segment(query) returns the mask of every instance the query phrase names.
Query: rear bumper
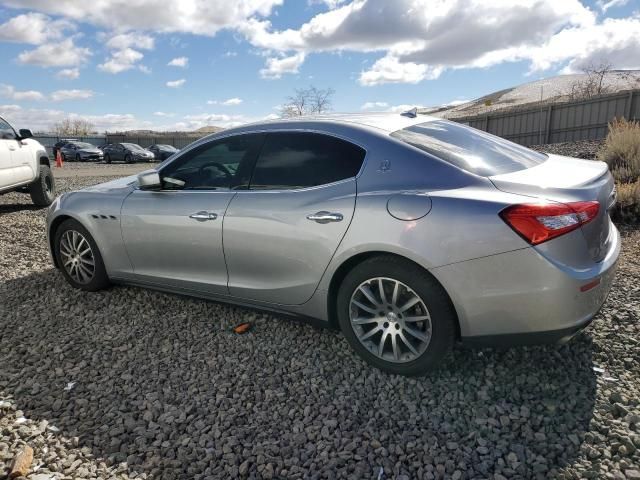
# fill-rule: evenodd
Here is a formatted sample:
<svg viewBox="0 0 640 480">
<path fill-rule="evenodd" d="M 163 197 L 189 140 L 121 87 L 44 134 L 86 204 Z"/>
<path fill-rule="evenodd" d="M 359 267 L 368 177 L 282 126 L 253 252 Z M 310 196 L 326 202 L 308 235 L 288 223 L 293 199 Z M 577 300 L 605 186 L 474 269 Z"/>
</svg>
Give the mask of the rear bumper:
<svg viewBox="0 0 640 480">
<path fill-rule="evenodd" d="M 612 225 L 611 240 L 607 254 L 603 261 L 582 269 L 560 268 L 532 247 L 437 268 L 431 271 L 451 296 L 459 318 L 462 342 L 471 345 L 526 345 L 561 342 L 566 341 L 589 324 L 607 298 L 614 278 L 620 249 L 620 235 Z M 584 292 L 580 288 L 595 282 L 599 282 Z"/>
</svg>

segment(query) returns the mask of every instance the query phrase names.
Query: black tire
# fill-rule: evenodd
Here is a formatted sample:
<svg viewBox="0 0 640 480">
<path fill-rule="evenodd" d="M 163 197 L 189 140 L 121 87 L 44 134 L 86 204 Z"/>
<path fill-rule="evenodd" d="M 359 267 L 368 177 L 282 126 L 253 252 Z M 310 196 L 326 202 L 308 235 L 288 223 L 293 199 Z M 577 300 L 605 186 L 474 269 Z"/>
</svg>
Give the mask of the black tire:
<svg viewBox="0 0 640 480">
<path fill-rule="evenodd" d="M 366 362 L 386 372 L 408 376 L 423 375 L 435 370 L 452 349 L 456 336 L 457 316 L 447 293 L 437 281 L 426 271 L 409 261 L 393 256 L 378 256 L 364 261 L 347 274 L 340 287 L 337 298 L 337 311 L 340 328 L 351 346 Z M 424 351 L 414 359 L 403 363 L 398 363 L 381 358 L 369 350 L 360 342 L 350 319 L 351 299 L 356 289 L 368 280 L 381 277 L 396 280 L 413 290 L 426 306 L 431 321 L 431 336 Z M 382 344 L 386 346 L 389 342 L 386 339 Z M 400 332 L 406 331 L 400 328 Z"/>
<path fill-rule="evenodd" d="M 29 187 L 29 192 L 33 203 L 37 206 L 45 207 L 50 205 L 55 198 L 55 181 L 50 168 L 46 165 L 39 165 L 39 176 Z"/>
<path fill-rule="evenodd" d="M 76 162 L 82 162 L 84 161 L 81 156 L 80 154 L 76 154 L 76 158 L 75 156 Z"/>
<path fill-rule="evenodd" d="M 104 157 L 105 162 L 106 164 L 110 164 L 111 162 L 111 158 L 109 154 L 106 154 Z"/>
<path fill-rule="evenodd" d="M 67 219 L 57 229 L 54 234 L 54 254 L 56 258 L 56 262 L 67 281 L 75 288 L 87 291 L 97 291 L 108 287 L 110 283 L 100 252 L 93 238 L 87 230 L 77 221 L 73 219 Z M 90 245 L 94 260 L 95 268 L 91 280 L 87 283 L 81 283 L 75 280 L 69 273 L 65 267 L 63 257 L 61 253 L 61 240 L 66 231 L 74 231 L 80 233 L 87 241 Z"/>
<path fill-rule="evenodd" d="M 125 163 L 129 164 L 132 163 L 132 159 L 131 155 L 126 155 L 124 158 Z"/>
</svg>

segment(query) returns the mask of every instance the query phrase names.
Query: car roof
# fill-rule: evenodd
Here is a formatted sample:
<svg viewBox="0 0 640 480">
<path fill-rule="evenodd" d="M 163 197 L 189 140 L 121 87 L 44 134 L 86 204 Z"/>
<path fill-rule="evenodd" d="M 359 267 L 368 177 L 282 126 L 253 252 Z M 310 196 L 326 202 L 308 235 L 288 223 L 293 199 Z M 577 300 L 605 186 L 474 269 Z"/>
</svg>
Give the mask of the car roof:
<svg viewBox="0 0 640 480">
<path fill-rule="evenodd" d="M 297 117 L 281 118 L 252 123 L 250 127 L 254 127 L 261 125 L 271 125 L 275 124 L 294 125 L 297 123 L 311 123 L 315 122 L 322 123 L 355 124 L 378 129 L 389 133 L 417 124 L 436 120 L 436 118 L 431 116 L 416 114 L 415 116 L 408 114 L 383 112 L 375 113 L 344 113 L 302 116 Z"/>
</svg>

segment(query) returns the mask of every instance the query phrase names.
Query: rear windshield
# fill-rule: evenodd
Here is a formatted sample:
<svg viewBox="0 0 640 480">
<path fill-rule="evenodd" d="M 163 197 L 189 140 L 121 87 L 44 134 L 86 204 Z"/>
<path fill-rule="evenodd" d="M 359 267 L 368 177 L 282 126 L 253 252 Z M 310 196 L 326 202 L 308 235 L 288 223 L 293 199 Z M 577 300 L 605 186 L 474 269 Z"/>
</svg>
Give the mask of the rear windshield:
<svg viewBox="0 0 640 480">
<path fill-rule="evenodd" d="M 546 160 L 547 156 L 496 136 L 459 124 L 443 120 L 437 120 L 419 124 L 391 133 L 392 136 L 460 168 L 480 176 L 490 176 L 508 173 L 533 167 L 542 163 Z"/>
</svg>

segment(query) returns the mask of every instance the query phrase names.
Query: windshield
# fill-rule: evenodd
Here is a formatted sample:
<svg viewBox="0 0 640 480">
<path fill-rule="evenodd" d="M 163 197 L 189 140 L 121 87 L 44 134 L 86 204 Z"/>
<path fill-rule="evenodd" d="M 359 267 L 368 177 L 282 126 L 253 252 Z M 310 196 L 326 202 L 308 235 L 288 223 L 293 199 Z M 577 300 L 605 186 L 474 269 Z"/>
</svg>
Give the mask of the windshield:
<svg viewBox="0 0 640 480">
<path fill-rule="evenodd" d="M 143 148 L 136 144 L 128 143 L 122 143 L 122 145 L 132 150 L 137 150 L 141 151 L 145 150 Z"/>
<path fill-rule="evenodd" d="M 72 144 L 79 148 L 88 148 L 92 149 L 96 148 L 95 146 L 89 143 L 83 142 L 72 142 Z"/>
<path fill-rule="evenodd" d="M 164 150 L 168 150 L 172 151 L 176 150 L 176 148 L 170 145 L 160 144 L 156 146 L 157 147 Z"/>
<path fill-rule="evenodd" d="M 437 120 L 419 124 L 391 133 L 391 136 L 422 150 L 462 169 L 480 176 L 490 176 L 508 173 L 533 167 L 546 161 L 547 156 L 501 138 L 464 125 L 442 120 Z"/>
</svg>

